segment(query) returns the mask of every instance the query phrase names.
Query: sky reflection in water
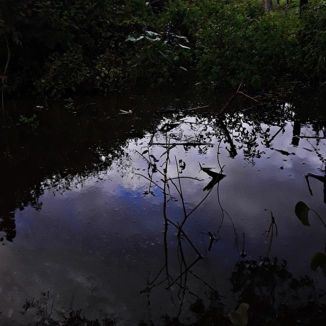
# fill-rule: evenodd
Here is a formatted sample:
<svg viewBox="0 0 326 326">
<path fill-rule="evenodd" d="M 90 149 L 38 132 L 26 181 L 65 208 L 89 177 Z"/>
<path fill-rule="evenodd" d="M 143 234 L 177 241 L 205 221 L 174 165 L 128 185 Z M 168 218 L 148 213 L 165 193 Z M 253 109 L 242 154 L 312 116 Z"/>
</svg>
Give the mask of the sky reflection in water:
<svg viewBox="0 0 326 326">
<path fill-rule="evenodd" d="M 58 191 L 54 188 L 47 189 L 40 198 L 43 206 L 39 211 L 30 206 L 15 212 L 17 235 L 13 242 L 6 242 L 0 249 L 0 292 L 2 296 L 1 309 L 4 322 L 26 318 L 19 313 L 26 298 L 38 297 L 42 291 L 50 291 L 56 299 L 56 306 L 66 309 L 81 309 L 91 316 L 105 315 L 114 316 L 124 324 L 135 320 L 157 318 L 164 313 L 176 313 L 177 285 L 165 290 L 181 274 L 177 254 L 180 243 L 177 238 L 177 228 L 170 224 L 166 235 L 170 280 L 166 280 L 163 271 L 159 277 L 161 283 L 150 292 L 151 307 L 148 307 L 148 296 L 140 293 L 162 268 L 166 259 L 163 210 L 164 197 L 162 192 L 167 149 L 169 153 L 167 178 L 183 177 L 174 181 L 182 192 L 186 211 L 190 212 L 209 192 L 203 190 L 212 178 L 200 168 L 211 168 L 213 172 L 222 172 L 227 176 L 217 183 L 200 206 L 186 221 L 182 238 L 186 260 L 190 265 L 194 262 L 193 271 L 213 287 L 228 294 L 229 285 L 227 281 L 234 264 L 242 257 L 277 256 L 288 260 L 290 269 L 300 274 L 310 273 L 310 258 L 325 246 L 325 230 L 321 228 L 317 219 L 311 219 L 311 227 L 303 227 L 293 212 L 297 201 L 304 201 L 322 215 L 325 211 L 323 184 L 315 179 L 310 180 L 314 196 L 310 196 L 304 176 L 309 173 L 323 175 L 323 158 L 326 154 L 326 139 L 306 138 L 292 138 L 299 126 L 294 114 L 288 108 L 286 120 L 254 121 L 250 115 L 242 114 L 227 115 L 222 123 L 217 116 L 175 115 L 162 119 L 153 134 L 148 133 L 142 138 L 130 138 L 123 147 L 123 154 L 95 176 L 88 177 L 68 191 Z M 181 196 L 171 182 L 167 192 L 166 213 L 173 223 L 182 223 L 184 215 Z M 325 137 L 312 123 L 300 122 L 300 136 Z M 197 279 L 189 276 L 188 285 L 192 292 L 202 295 L 209 290 Z M 279 234 L 272 239 L 267 232 L 273 214 Z M 99 159 L 105 162 L 109 154 L 98 150 Z M 204 259 L 195 262 L 199 251 Z"/>
</svg>

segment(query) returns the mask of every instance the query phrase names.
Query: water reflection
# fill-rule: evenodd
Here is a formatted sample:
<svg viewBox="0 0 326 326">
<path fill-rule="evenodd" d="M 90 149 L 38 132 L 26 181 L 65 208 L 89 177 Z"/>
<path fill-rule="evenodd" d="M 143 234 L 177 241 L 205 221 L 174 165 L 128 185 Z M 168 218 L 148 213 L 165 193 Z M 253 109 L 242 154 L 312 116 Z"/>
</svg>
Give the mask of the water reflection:
<svg viewBox="0 0 326 326">
<path fill-rule="evenodd" d="M 313 254 L 325 244 L 325 232 L 313 221 L 310 229 L 303 229 L 294 213 L 295 204 L 302 200 L 322 214 L 325 210 L 323 190 L 325 186 L 325 123 L 304 117 L 288 104 L 281 104 L 265 112 L 263 107 L 238 112 L 218 114 L 207 107 L 191 111 L 199 105 L 191 105 L 185 109 L 149 115 L 148 110 L 141 116 L 121 116 L 114 110 L 106 120 L 107 111 L 90 122 L 82 116 L 72 118 L 71 123 L 53 134 L 47 133 L 3 144 L 2 177 L 5 186 L 1 188 L 0 204 L 2 243 L 0 258 L 7 263 L 0 267 L 1 291 L 7 294 L 1 305 L 3 321 L 9 323 L 26 319 L 19 312 L 26 298 L 36 297 L 43 291 L 54 293 L 56 306 L 70 310 L 81 309 L 91 318 L 100 315 L 106 318 L 115 317 L 122 324 L 134 324 L 135 320 L 158 320 L 165 314 L 175 317 L 184 322 L 192 320 L 187 307 L 196 299 L 222 296 L 228 311 L 232 311 L 239 302 L 248 302 L 248 296 L 230 297 L 230 285 L 227 281 L 233 270 L 234 264 L 238 264 L 238 278 L 245 267 L 251 271 L 259 268 L 252 261 L 260 256 L 269 257 L 278 256 L 288 260 L 290 268 L 300 274 L 311 273 L 309 263 Z M 276 263 L 276 273 L 281 273 L 283 267 Z M 269 259 L 264 266 L 274 268 Z M 325 281 L 316 277 L 317 284 Z"/>
</svg>

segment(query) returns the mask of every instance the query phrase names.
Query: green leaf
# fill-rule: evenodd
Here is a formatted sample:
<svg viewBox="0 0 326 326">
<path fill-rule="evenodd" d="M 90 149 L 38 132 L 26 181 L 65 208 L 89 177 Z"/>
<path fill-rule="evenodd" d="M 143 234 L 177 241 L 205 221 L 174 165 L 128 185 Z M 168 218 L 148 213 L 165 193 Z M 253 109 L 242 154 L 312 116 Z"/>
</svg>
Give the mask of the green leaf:
<svg viewBox="0 0 326 326">
<path fill-rule="evenodd" d="M 315 271 L 320 267 L 323 271 L 326 276 L 326 253 L 322 252 L 317 252 L 313 257 L 311 261 L 311 268 L 314 272 Z"/>
<path fill-rule="evenodd" d="M 306 226 L 310 226 L 309 220 L 308 217 L 310 208 L 303 202 L 301 201 L 297 203 L 295 207 L 295 213 L 297 217 L 298 217 L 302 224 Z"/>
</svg>

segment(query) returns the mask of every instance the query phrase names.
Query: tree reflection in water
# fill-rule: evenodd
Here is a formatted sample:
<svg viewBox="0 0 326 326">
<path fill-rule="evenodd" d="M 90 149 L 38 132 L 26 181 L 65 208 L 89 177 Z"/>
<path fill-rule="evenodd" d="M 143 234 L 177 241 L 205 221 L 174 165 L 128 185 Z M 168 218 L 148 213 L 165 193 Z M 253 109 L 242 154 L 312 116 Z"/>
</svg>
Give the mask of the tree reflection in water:
<svg viewBox="0 0 326 326">
<path fill-rule="evenodd" d="M 246 112 L 217 114 L 210 112 L 189 116 L 189 112 L 178 114 L 174 113 L 163 119 L 157 131 L 153 133 L 144 149 L 137 154 L 147 163 L 146 174 L 136 172 L 146 183 L 145 195 L 150 196 L 160 191 L 162 200 L 163 255 L 162 264 L 148 280 L 141 293 L 147 297 L 149 307 L 155 290 L 162 288 L 168 291 L 178 311 L 172 316 L 164 316 L 163 323 L 170 325 L 181 325 L 186 322 L 193 325 L 231 325 L 231 320 L 228 315 L 242 304 L 249 304 L 249 325 L 282 325 L 319 323 L 325 319 L 325 309 L 322 294 L 315 287 L 312 280 L 308 277 L 296 278 L 289 272 L 285 262 L 270 257 L 273 243 L 279 232 L 277 215 L 273 213 L 273 208 L 267 212 L 270 220 L 265 233 L 267 245 L 261 254 L 265 257 L 256 260 L 247 258 L 247 234 L 243 232 L 239 234 L 235 220 L 224 206 L 220 194 L 223 183 L 228 177 L 227 163 L 241 156 L 247 162 L 253 165 L 270 150 L 287 158 L 292 153 L 276 146 L 276 141 L 284 133 L 287 126 L 293 121 L 292 146 L 302 146 L 302 140 L 321 139 L 320 133 L 325 129 L 323 123 L 316 124 L 298 117 L 287 105 L 281 105 L 267 113 L 260 108 Z M 38 199 L 45 189 L 60 188 L 64 190 L 74 188 L 74 182 L 82 180 L 92 174 L 97 175 L 112 163 L 114 155 L 119 156 L 120 147 L 131 136 L 143 136 L 145 128 L 139 124 L 136 134 L 119 135 L 108 140 L 107 125 L 101 125 L 103 134 L 97 135 L 98 139 L 82 139 L 84 155 L 78 155 L 65 159 L 72 149 L 67 145 L 58 166 L 48 162 L 54 157 L 47 157 L 45 163 L 40 159 L 37 165 L 45 165 L 46 169 L 35 178 L 22 178 L 22 182 L 12 180 L 16 169 L 10 169 L 10 162 L 6 166 L 12 173 L 7 177 L 8 189 L 14 190 L 10 196 L 7 192 L 6 186 L 2 191 L 0 210 L 1 217 L 0 228 L 7 240 L 12 241 L 16 237 L 14 211 L 18 208 L 23 208 L 30 204 L 36 207 L 41 207 Z M 196 267 L 204 261 L 219 243 L 222 230 L 227 219 L 232 227 L 235 246 L 239 256 L 231 277 L 233 301 L 231 305 L 207 279 L 197 271 Z M 39 313 L 39 325 L 47 324 L 51 325 L 76 325 L 93 324 L 79 312 L 71 312 L 57 318 L 47 304 L 52 297 L 45 295 L 46 309 L 40 300 L 28 301 L 24 308 L 27 312 L 32 311 Z M 206 248 L 198 244 L 188 228 L 189 223 L 208 199 L 214 200 L 218 212 L 215 227 L 206 232 Z M 189 162 L 175 150 L 182 147 L 185 153 L 191 149 L 196 148 L 201 158 L 213 146 L 217 146 L 215 166 L 205 167 L 198 158 L 198 175 L 194 175 L 188 170 Z M 202 197 L 195 203 L 190 204 L 186 199 L 187 187 L 197 183 L 202 189 Z M 302 135 L 305 123 L 313 125 L 315 135 Z M 203 298 L 192 286 L 196 282 L 208 294 Z M 321 160 L 321 154 L 317 143 L 310 151 Z M 221 162 L 222 146 L 226 151 L 229 161 Z M 99 159 L 100 154 L 106 157 L 110 154 L 112 159 L 101 163 Z M 310 173 L 307 177 L 322 181 L 324 177 Z M 191 320 L 185 321 L 182 316 L 189 313 L 189 308 L 193 315 Z M 35 156 L 40 158 L 44 147 L 35 152 Z M 178 208 L 178 212 L 171 214 L 171 206 Z M 20 159 L 22 163 L 15 166 L 21 168 L 26 161 Z M 17 150 L 16 161 L 23 151 Z M 72 148 L 76 149 L 80 144 L 78 140 Z M 103 324 L 109 325 L 114 321 L 106 320 Z M 60 146 L 64 144 L 66 135 L 60 141 Z M 185 132 L 186 128 L 191 131 L 191 136 Z M 208 182 L 202 187 L 203 179 Z M 148 325 L 155 322 L 146 321 Z M 79 164 L 73 163 L 79 160 Z"/>
<path fill-rule="evenodd" d="M 218 325 L 242 325 L 246 326 L 275 325 L 283 326 L 292 325 L 324 325 L 326 320 L 326 293 L 317 289 L 312 279 L 307 276 L 297 278 L 288 270 L 286 261 L 280 261 L 276 258 L 263 257 L 258 260 L 240 260 L 234 267 L 230 280 L 232 292 L 240 306 L 247 306 L 245 313 L 234 316 L 239 310 L 228 312 L 222 298 L 216 289 L 212 289 L 207 283 L 191 271 L 192 266 L 183 267 L 183 275 L 179 274 L 174 280 L 176 285 L 180 288 L 179 304 L 179 311 L 183 309 L 188 311 L 193 316 L 192 321 L 182 322 L 179 318 L 179 314 L 175 316 L 162 315 L 161 321 L 133 321 L 132 325 L 164 325 L 168 326 L 183 325 L 201 326 Z M 38 299 L 27 300 L 23 308 L 22 314 L 35 314 L 37 321 L 33 324 L 27 324 L 38 326 L 42 325 L 61 326 L 83 326 L 87 325 L 104 326 L 119 325 L 117 321 L 109 318 L 92 320 L 85 318 L 81 310 L 55 313 L 55 301 L 47 291 Z M 186 287 L 186 283 L 181 281 L 188 276 L 196 277 L 208 289 L 206 298 L 201 298 L 192 293 L 190 289 Z M 173 284 L 172 274 L 163 281 L 144 291 L 148 293 L 156 286 L 169 286 Z M 185 307 L 183 305 L 185 290 L 193 295 L 193 303 Z"/>
<path fill-rule="evenodd" d="M 240 260 L 235 266 L 231 279 L 232 288 L 240 306 L 244 303 L 249 306 L 249 325 L 280 325 L 299 324 L 303 325 L 320 324 L 326 322 L 325 293 L 316 289 L 313 280 L 307 276 L 296 278 L 288 271 L 286 261 L 280 261 L 276 258 L 270 258 L 273 241 L 278 235 L 278 228 L 275 216 L 270 210 L 270 223 L 266 232 L 267 249 L 266 256 L 257 260 L 243 260 L 246 256 L 245 247 L 245 234 L 243 233 L 241 250 L 236 228 L 230 215 L 223 207 L 220 198 L 220 183 L 225 176 L 220 161 L 219 148 L 217 152 L 217 160 L 218 172 L 214 172 L 211 168 L 202 167 L 199 162 L 200 169 L 212 178 L 203 190 L 208 191 L 193 209 L 186 207 L 182 183 L 185 180 L 202 181 L 197 177 L 181 175 L 186 169 L 186 163 L 174 156 L 174 165 L 171 158 L 173 149 L 177 146 L 182 146 L 186 148 L 192 146 L 202 147 L 209 146 L 208 137 L 196 137 L 187 142 L 172 134 L 172 138 L 167 132 L 179 126 L 172 121 L 164 124 L 165 143 L 155 143 L 152 136 L 149 148 L 153 146 L 161 146 L 165 149 L 160 157 L 165 159 L 161 163 L 147 148 L 143 153 L 139 153 L 146 161 L 148 165 L 148 175 L 140 175 L 149 182 L 147 194 L 152 193 L 151 186 L 159 188 L 163 194 L 164 248 L 164 264 L 153 279 L 149 280 L 147 286 L 141 293 L 147 294 L 149 306 L 151 293 L 156 287 L 164 287 L 168 290 L 175 286 L 179 288 L 177 296 L 174 300 L 179 307 L 177 315 L 173 318 L 166 316 L 165 321 L 167 325 L 183 325 L 179 318 L 185 306 L 185 299 L 186 295 L 197 298 L 194 304 L 189 307 L 199 319 L 190 325 L 211 325 L 215 323 L 223 325 L 247 325 L 246 321 L 238 323 L 227 317 L 219 292 L 193 271 L 195 267 L 208 254 L 214 243 L 218 240 L 225 216 L 229 217 L 234 229 L 235 243 L 240 255 Z M 221 221 L 216 231 L 208 231 L 209 241 L 208 250 L 202 254 L 185 231 L 186 224 L 192 213 L 200 207 L 212 192 L 215 187 L 217 192 L 217 201 L 221 214 Z M 269 135 L 270 127 L 265 130 L 253 128 L 254 133 L 241 128 L 241 144 L 246 144 L 247 148 L 243 149 L 245 157 L 251 160 L 261 155 L 260 151 L 256 150 L 257 134 L 260 133 L 265 142 L 266 147 L 270 146 L 279 133 L 285 129 L 284 123 L 274 135 Z M 173 276 L 169 268 L 169 258 L 171 254 L 168 247 L 168 232 L 171 227 L 176 231 L 178 246 L 175 254 L 179 262 L 179 271 Z M 210 296 L 208 307 L 188 285 L 190 278 L 194 278 L 209 290 Z M 181 218 L 178 223 L 168 216 L 168 202 L 177 200 L 181 202 Z M 234 158 L 237 154 L 237 149 L 223 122 L 221 130 L 225 138 L 219 140 L 226 142 L 230 146 L 228 150 L 230 157 Z M 195 254 L 194 260 L 187 260 L 183 248 L 188 244 Z M 176 177 L 168 177 L 172 167 L 176 169 Z M 160 184 L 152 179 L 157 172 L 160 176 Z M 171 188 L 176 189 L 177 199 L 171 192 Z M 286 151 L 278 150 L 283 155 L 290 155 Z M 190 122 L 193 131 L 195 123 Z M 204 134 L 202 129 L 198 135 Z M 179 170 L 182 163 L 182 171 Z M 205 139 L 204 143 L 199 140 Z M 162 167 L 161 171 L 158 166 Z"/>
</svg>

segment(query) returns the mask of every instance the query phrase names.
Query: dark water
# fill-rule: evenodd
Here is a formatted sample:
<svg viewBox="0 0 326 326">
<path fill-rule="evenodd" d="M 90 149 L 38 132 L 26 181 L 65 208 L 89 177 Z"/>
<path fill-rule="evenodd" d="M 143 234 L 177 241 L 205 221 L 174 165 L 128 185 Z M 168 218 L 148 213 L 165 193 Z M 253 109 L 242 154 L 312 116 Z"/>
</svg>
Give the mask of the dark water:
<svg viewBox="0 0 326 326">
<path fill-rule="evenodd" d="M 81 309 L 88 318 L 113 317 L 119 325 L 132 325 L 141 320 L 152 320 L 158 323 L 162 315 L 177 316 L 184 322 L 193 320 L 188 306 L 199 298 L 206 300 L 213 291 L 221 294 L 227 312 L 235 308 L 240 299 L 231 290 L 230 278 L 236 263 L 262 257 L 275 257 L 286 260 L 288 270 L 297 275 L 308 275 L 314 280 L 317 289 L 325 288 L 325 278 L 320 269 L 312 271 L 309 263 L 316 252 L 324 252 L 326 231 L 318 217 L 310 212 L 310 226 L 304 226 L 295 215 L 295 205 L 302 200 L 323 218 L 325 214 L 325 182 L 321 179 L 325 174 L 326 144 L 325 118 L 313 104 L 297 108 L 292 102 L 251 108 L 236 103 L 232 113 L 218 114 L 217 104 L 199 108 L 204 101 L 177 99 L 166 96 L 124 98 L 69 101 L 50 109 L 36 108 L 35 119 L 28 123 L 21 119 L 17 128 L 2 130 L 1 149 L 0 227 L 1 231 L 0 264 L 0 325 L 22 325 L 41 317 L 29 312 L 22 314 L 25 301 L 46 297 L 48 313 L 54 318 L 62 313 Z M 310 173 L 308 179 L 312 195 L 305 177 Z M 130 115 L 119 110 L 132 111 Z"/>
</svg>

